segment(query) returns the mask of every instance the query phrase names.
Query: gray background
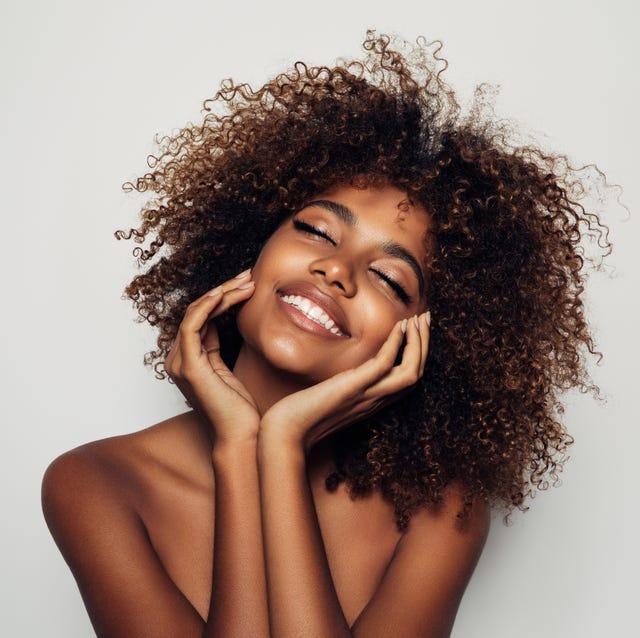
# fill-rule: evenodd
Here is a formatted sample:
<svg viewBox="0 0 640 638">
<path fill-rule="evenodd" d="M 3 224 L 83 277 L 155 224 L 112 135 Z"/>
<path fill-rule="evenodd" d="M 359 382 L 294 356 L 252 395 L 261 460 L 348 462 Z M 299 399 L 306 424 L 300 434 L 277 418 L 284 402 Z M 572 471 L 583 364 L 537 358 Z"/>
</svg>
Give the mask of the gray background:
<svg viewBox="0 0 640 638">
<path fill-rule="evenodd" d="M 154 339 L 149 328 L 134 325 L 132 309 L 119 298 L 134 269 L 130 243 L 115 242 L 112 231 L 134 223 L 139 200 L 121 193 L 120 184 L 143 171 L 155 132 L 168 132 L 199 116 L 201 102 L 228 76 L 258 84 L 298 59 L 330 64 L 337 56 L 357 54 L 366 28 L 443 39 L 450 66 L 445 77 L 466 99 L 481 80 L 502 86 L 496 109 L 534 133 L 549 148 L 567 151 L 576 164 L 597 162 L 613 183 L 622 184 L 628 212 L 613 202 L 605 207 L 616 248 L 607 273 L 592 276 L 588 302 L 598 342 L 607 357 L 593 372 L 608 400 L 603 405 L 579 394 L 568 397 L 567 422 L 577 441 L 560 487 L 537 497 L 526 515 L 516 514 L 509 528 L 496 517 L 489 542 L 461 606 L 454 637 L 621 637 L 638 635 L 636 577 L 639 571 L 636 461 L 638 448 L 637 359 L 638 270 L 634 248 L 639 240 L 637 10 L 633 1 L 570 1 L 368 2 L 274 0 L 270 2 L 70 1 L 3 1 L 0 7 L 1 123 L 0 139 L 1 233 L 1 449 L 0 635 L 78 638 L 92 633 L 72 577 L 47 532 L 39 506 L 39 481 L 48 462 L 63 451 L 89 440 L 139 429 L 184 409 L 172 386 L 156 381 L 140 360 Z"/>
</svg>

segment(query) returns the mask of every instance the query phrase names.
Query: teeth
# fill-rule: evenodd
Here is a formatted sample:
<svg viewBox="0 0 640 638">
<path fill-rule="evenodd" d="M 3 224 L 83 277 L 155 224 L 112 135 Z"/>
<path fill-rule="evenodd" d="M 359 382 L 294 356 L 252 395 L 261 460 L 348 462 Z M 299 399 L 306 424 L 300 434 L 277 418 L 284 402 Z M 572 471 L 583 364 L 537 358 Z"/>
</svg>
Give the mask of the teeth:
<svg viewBox="0 0 640 638">
<path fill-rule="evenodd" d="M 285 302 L 297 308 L 309 318 L 334 334 L 341 336 L 341 331 L 336 327 L 335 323 L 324 310 L 306 298 L 298 295 L 283 295 L 282 298 Z"/>
<path fill-rule="evenodd" d="M 308 299 L 304 298 L 300 298 L 301 300 L 299 306 L 299 307 L 305 314 L 309 314 L 309 312 L 312 306 L 311 302 Z"/>
</svg>

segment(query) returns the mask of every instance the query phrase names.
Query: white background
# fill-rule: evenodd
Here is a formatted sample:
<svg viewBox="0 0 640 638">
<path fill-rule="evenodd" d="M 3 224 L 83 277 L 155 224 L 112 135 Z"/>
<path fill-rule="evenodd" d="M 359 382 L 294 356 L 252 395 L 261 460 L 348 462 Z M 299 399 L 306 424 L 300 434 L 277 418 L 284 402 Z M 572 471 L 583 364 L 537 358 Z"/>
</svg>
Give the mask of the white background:
<svg viewBox="0 0 640 638">
<path fill-rule="evenodd" d="M 155 132 L 168 132 L 199 116 L 201 103 L 225 76 L 260 83 L 298 59 L 330 64 L 339 55 L 357 55 L 366 28 L 443 40 L 450 65 L 445 78 L 466 97 L 481 80 L 501 85 L 497 111 L 520 122 L 549 148 L 567 151 L 577 164 L 597 162 L 612 183 L 623 184 L 626 210 L 614 204 L 605 211 L 615 245 L 609 273 L 592 276 L 588 303 L 604 363 L 593 372 L 608 400 L 603 406 L 584 396 L 571 397 L 566 420 L 577 441 L 560 487 L 536 498 L 528 515 L 516 514 L 511 528 L 496 519 L 485 551 L 461 607 L 453 636 L 498 638 L 638 636 L 637 451 L 640 443 L 637 392 L 639 281 L 634 249 L 639 239 L 638 136 L 638 10 L 633 0 L 412 2 L 326 0 L 312 4 L 286 0 L 231 2 L 168 1 L 3 1 L 0 7 L 1 122 L 0 139 L 1 272 L 1 449 L 0 635 L 81 638 L 92 633 L 72 577 L 48 534 L 39 506 L 39 483 L 47 463 L 61 452 L 87 441 L 144 427 L 184 409 L 179 395 L 140 364 L 153 339 L 151 330 L 133 323 L 133 311 L 119 296 L 133 273 L 132 245 L 114 241 L 112 231 L 135 223 L 138 200 L 121 192 L 120 184 L 143 171 Z"/>
</svg>

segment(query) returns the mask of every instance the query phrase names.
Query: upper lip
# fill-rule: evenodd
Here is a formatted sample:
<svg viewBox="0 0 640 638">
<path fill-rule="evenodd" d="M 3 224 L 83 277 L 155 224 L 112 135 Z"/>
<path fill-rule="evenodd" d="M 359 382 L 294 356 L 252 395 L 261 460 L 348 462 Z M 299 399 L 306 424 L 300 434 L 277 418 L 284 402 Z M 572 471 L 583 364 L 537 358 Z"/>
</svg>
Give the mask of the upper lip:
<svg viewBox="0 0 640 638">
<path fill-rule="evenodd" d="M 313 284 L 306 282 L 295 282 L 281 287 L 277 291 L 280 296 L 289 295 L 298 295 L 307 298 L 322 309 L 333 320 L 340 332 L 347 336 L 350 336 L 345 315 L 338 303 L 329 295 L 323 292 Z"/>
</svg>

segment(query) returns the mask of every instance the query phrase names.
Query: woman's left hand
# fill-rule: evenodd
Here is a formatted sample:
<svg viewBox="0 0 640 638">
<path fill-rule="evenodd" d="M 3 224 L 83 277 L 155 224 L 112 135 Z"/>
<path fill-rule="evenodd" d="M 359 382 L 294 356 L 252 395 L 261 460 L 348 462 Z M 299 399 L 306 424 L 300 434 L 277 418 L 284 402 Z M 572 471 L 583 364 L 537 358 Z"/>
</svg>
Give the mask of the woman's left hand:
<svg viewBox="0 0 640 638">
<path fill-rule="evenodd" d="M 389 336 L 376 355 L 356 368 L 344 371 L 322 382 L 281 399 L 264 414 L 261 421 L 261 435 L 275 436 L 278 440 L 302 447 L 307 451 L 321 439 L 373 413 L 394 400 L 411 387 L 422 377 L 427 357 L 429 340 L 429 312 L 396 323 Z M 406 333 L 406 344 L 399 365 L 394 364 Z"/>
</svg>

